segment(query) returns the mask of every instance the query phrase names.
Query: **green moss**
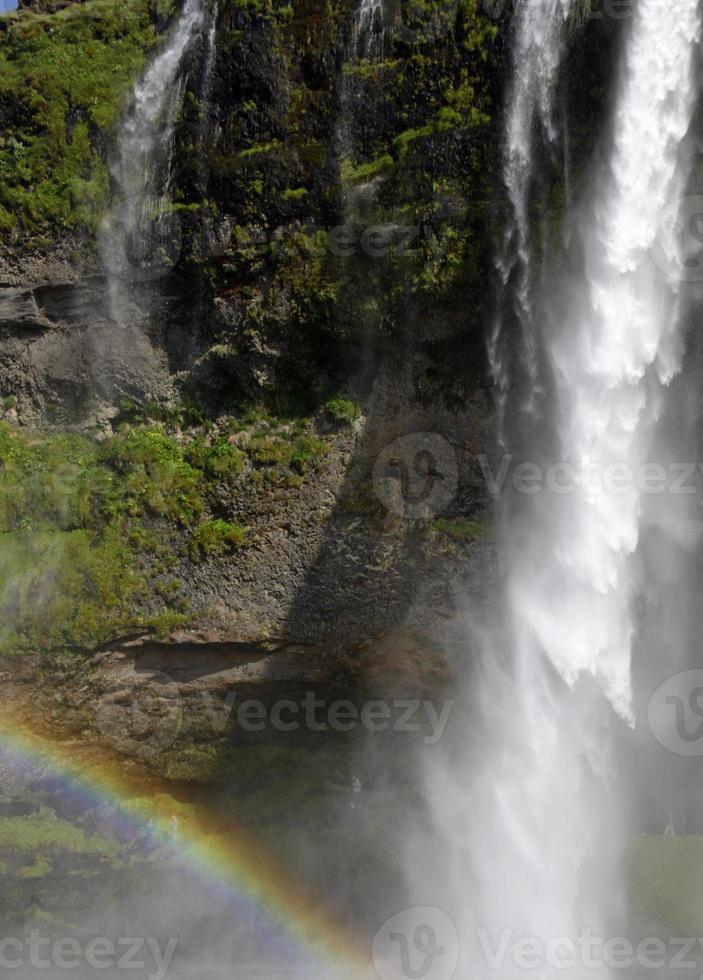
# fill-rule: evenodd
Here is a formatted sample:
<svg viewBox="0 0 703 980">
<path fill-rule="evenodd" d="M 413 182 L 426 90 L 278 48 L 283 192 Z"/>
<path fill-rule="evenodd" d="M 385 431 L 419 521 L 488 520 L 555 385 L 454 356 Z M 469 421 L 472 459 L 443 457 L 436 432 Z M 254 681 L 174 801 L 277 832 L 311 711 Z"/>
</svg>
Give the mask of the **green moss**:
<svg viewBox="0 0 703 980">
<path fill-rule="evenodd" d="M 276 140 L 272 140 L 265 143 L 255 145 L 239 152 L 239 160 L 246 160 L 252 157 L 268 153 L 276 149 L 280 146 L 280 141 Z"/>
<path fill-rule="evenodd" d="M 147 511 L 156 516 L 170 518 L 185 526 L 191 525 L 204 510 L 201 494 L 201 473 L 185 459 L 183 447 L 157 427 L 134 428 L 110 440 L 100 453 L 100 459 L 117 471 L 122 478 L 118 493 L 112 496 L 111 503 L 114 512 L 138 516 Z"/>
<path fill-rule="evenodd" d="M 237 524 L 227 522 L 221 519 L 216 519 L 204 522 L 195 529 L 191 538 L 188 550 L 191 556 L 196 560 L 206 557 L 218 556 L 235 551 L 245 546 L 247 537 L 247 529 Z"/>
<path fill-rule="evenodd" d="M 296 201 L 305 198 L 309 192 L 307 188 L 303 187 L 296 188 L 286 188 L 281 195 L 283 200 L 290 201 Z"/>
<path fill-rule="evenodd" d="M 359 81 L 376 81 L 381 74 L 392 71 L 403 63 L 400 59 L 386 59 L 382 61 L 363 61 L 356 63 L 346 63 L 343 67 L 343 74 Z"/>
<path fill-rule="evenodd" d="M 271 0 L 228 0 L 228 4 L 234 9 L 239 10 L 244 10 L 251 13 L 255 13 L 261 15 L 271 14 L 273 9 Z"/>
<path fill-rule="evenodd" d="M 115 842 L 99 836 L 88 834 L 75 825 L 60 819 L 50 809 L 42 809 L 37 815 L 29 817 L 0 818 L 0 847 L 19 851 L 52 853 L 63 851 L 79 854 L 87 854 L 113 856 L 119 852 L 119 845 Z"/>
<path fill-rule="evenodd" d="M 472 282 L 476 275 L 477 258 L 473 253 L 474 240 L 471 235 L 450 226 L 441 227 L 439 234 L 427 235 L 421 242 L 419 252 L 422 262 L 412 281 L 414 291 L 432 296 L 445 295 L 458 283 Z"/>
<path fill-rule="evenodd" d="M 468 93 L 473 97 L 473 91 L 468 85 L 456 93 L 452 90 L 449 95 L 453 103 L 439 108 L 431 121 L 423 126 L 406 130 L 397 136 L 393 142 L 393 151 L 398 160 L 403 160 L 407 155 L 411 143 L 419 139 L 425 138 L 434 134 L 456 129 L 471 128 L 490 123 L 490 117 L 471 103 L 465 104 L 464 100 Z"/>
<path fill-rule="evenodd" d="M 232 484 L 241 472 L 246 460 L 246 455 L 224 437 L 217 438 L 209 443 L 199 437 L 188 444 L 185 450 L 185 458 L 212 479 Z"/>
<path fill-rule="evenodd" d="M 37 879 L 45 877 L 52 870 L 52 866 L 51 862 L 41 855 L 38 855 L 34 862 L 30 865 L 23 866 L 19 868 L 18 873 L 19 877 L 26 879 Z"/>
<path fill-rule="evenodd" d="M 339 397 L 328 400 L 323 407 L 324 411 L 336 421 L 345 423 L 350 425 L 361 416 L 361 409 L 358 404 L 350 400 Z"/>
<path fill-rule="evenodd" d="M 254 407 L 233 418 L 214 434 L 205 424 L 197 433 L 170 435 L 163 424 L 126 424 L 115 434 L 98 444 L 84 437 L 70 434 L 43 435 L 0 422 L 0 654 L 86 648 L 135 628 L 166 634 L 192 620 L 176 563 L 188 558 L 199 561 L 239 550 L 247 544 L 246 528 L 219 518 L 223 493 L 245 479 L 295 487 L 320 468 L 329 450 L 329 443 L 315 435 L 307 418 L 280 419 L 264 407 Z M 353 416 L 357 407 L 341 399 L 332 405 L 341 416 Z M 124 411 L 138 417 L 144 410 L 131 403 L 123 405 Z M 182 423 L 181 415 L 174 415 L 174 427 Z"/>
<path fill-rule="evenodd" d="M 191 618 L 187 614 L 176 612 L 172 610 L 168 610 L 159 614 L 146 618 L 145 625 L 150 629 L 158 636 L 165 637 L 176 630 L 189 624 Z"/>
<path fill-rule="evenodd" d="M 393 159 L 388 153 L 373 161 L 354 167 L 348 159 L 342 162 L 341 172 L 342 180 L 349 183 L 360 183 L 372 180 L 373 178 L 382 174 L 393 166 Z"/>
<path fill-rule="evenodd" d="M 210 745 L 189 745 L 180 750 L 171 750 L 165 764 L 165 775 L 168 779 L 178 781 L 201 782 L 206 783 L 212 781 L 218 773 L 221 763 L 221 752 L 217 747 Z"/>
<path fill-rule="evenodd" d="M 0 428 L 0 637 L 0 652 L 9 653 L 92 645 L 133 627 L 149 627 L 162 634 L 183 624 L 187 619 L 179 580 L 165 574 L 176 557 L 173 543 L 179 529 L 195 525 L 208 507 L 210 482 L 230 479 L 243 466 L 244 455 L 224 438 L 206 445 L 201 437 L 193 441 L 192 462 L 185 459 L 185 447 L 154 425 L 126 429 L 98 446 L 84 438 L 67 435 L 39 436 L 2 424 Z M 235 543 L 233 529 L 201 521 L 193 553 L 208 555 Z"/>
<path fill-rule="evenodd" d="M 432 525 L 433 529 L 441 533 L 446 534 L 455 540 L 492 540 L 494 536 L 494 530 L 491 525 L 481 520 L 473 520 L 466 518 L 446 519 L 442 518 L 435 521 Z"/>
<path fill-rule="evenodd" d="M 0 630 L 0 650 L 9 653 L 79 644 L 87 645 L 106 639 L 134 620 L 131 603 L 143 597 L 145 585 L 133 553 L 124 540 L 120 527 L 114 523 L 101 533 L 85 530 L 63 531 L 23 531 L 6 533 L 0 536 L 0 566 L 2 570 L 2 588 L 0 592 L 3 614 Z"/>
<path fill-rule="evenodd" d="M 290 439 L 282 439 L 275 433 L 255 436 L 251 442 L 254 462 L 261 466 L 273 468 L 274 472 L 287 469 L 300 476 L 317 468 L 329 451 L 329 445 L 322 440 L 305 433 Z M 274 480 L 274 473 L 270 473 L 270 478 Z"/>
<path fill-rule="evenodd" d="M 9 17 L 2 26 L 0 50 L 0 104 L 11 121 L 0 136 L 0 223 L 6 228 L 13 223 L 28 228 L 48 223 L 69 228 L 83 225 L 94 226 L 107 199 L 109 180 L 96 138 L 113 127 L 136 74 L 144 64 L 145 53 L 156 39 L 150 0 L 124 0 L 119 4 L 98 0 L 87 0 L 50 15 L 22 12 Z"/>
<path fill-rule="evenodd" d="M 403 132 L 396 137 L 393 142 L 393 149 L 397 158 L 401 160 L 407 155 L 410 144 L 416 140 L 429 136 L 434 132 L 434 128 L 431 123 L 421 127 L 408 129 Z"/>
</svg>

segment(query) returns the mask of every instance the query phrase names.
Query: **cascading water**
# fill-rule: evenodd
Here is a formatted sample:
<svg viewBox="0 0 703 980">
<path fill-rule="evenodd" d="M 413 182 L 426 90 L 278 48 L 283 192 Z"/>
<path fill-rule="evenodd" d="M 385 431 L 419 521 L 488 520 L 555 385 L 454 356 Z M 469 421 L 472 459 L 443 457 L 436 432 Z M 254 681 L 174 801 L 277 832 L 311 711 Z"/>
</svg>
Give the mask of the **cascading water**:
<svg viewBox="0 0 703 980">
<path fill-rule="evenodd" d="M 355 73 L 360 61 L 376 62 L 382 59 L 385 30 L 383 0 L 361 0 L 353 15 L 351 35 L 347 48 L 340 90 L 340 104 L 335 136 L 338 154 L 343 159 L 352 161 L 355 157 L 358 143 L 355 128 L 355 104 L 359 98 L 359 86 Z"/>
<path fill-rule="evenodd" d="M 121 284 L 158 278 L 172 266 L 180 247 L 177 222 L 172 218 L 170 198 L 174 128 L 182 93 L 181 65 L 190 46 L 205 24 L 208 14 L 207 0 L 187 0 L 167 42 L 135 86 L 132 106 L 122 124 L 116 153 L 111 164 L 111 174 L 116 193 L 116 200 L 101 229 L 101 249 L 104 263 L 110 278 L 111 310 L 113 319 L 121 324 L 127 316 L 125 292 Z"/>
<path fill-rule="evenodd" d="M 629 714 L 632 575 L 630 557 L 637 547 L 641 504 L 637 483 L 608 493 L 608 476 L 622 466 L 621 484 L 647 460 L 649 430 L 659 411 L 663 389 L 680 369 L 679 300 L 677 286 L 658 273 L 650 257 L 657 233 L 656 217 L 666 203 L 683 195 L 688 174 L 679 161 L 679 149 L 689 127 L 694 106 L 693 52 L 700 30 L 697 0 L 679 4 L 674 18 L 659 0 L 640 0 L 626 55 L 608 172 L 599 182 L 591 218 L 581 235 L 585 254 L 582 279 L 570 290 L 563 327 L 553 333 L 549 348 L 557 389 L 557 418 L 560 458 L 574 464 L 576 491 L 550 507 L 549 561 L 541 560 L 542 573 L 514 576 L 512 602 L 518 618 L 530 623 L 539 645 L 569 683 L 585 670 L 597 676 L 614 707 L 623 715 Z M 555 616 L 554 601 L 558 596 L 560 609 Z M 540 547 L 544 556 L 543 526 Z"/>
<path fill-rule="evenodd" d="M 538 133 L 551 145 L 558 139 L 554 117 L 554 92 L 563 49 L 565 28 L 572 9 L 572 0 L 521 0 L 515 16 L 513 51 L 513 80 L 510 87 L 504 139 L 504 175 L 511 211 L 504 234 L 497 265 L 502 293 L 501 310 L 489 338 L 489 358 L 498 395 L 498 410 L 503 417 L 508 388 L 513 380 L 505 348 L 519 345 L 519 356 L 527 375 L 527 409 L 533 409 L 538 380 L 538 376 L 531 293 L 534 274 L 528 208 L 531 188 L 537 166 Z M 517 329 L 517 337 L 506 336 L 506 306 L 510 307 Z"/>
<path fill-rule="evenodd" d="M 383 0 L 362 0 L 355 14 L 352 46 L 356 54 L 361 57 L 374 60 L 381 58 L 383 53 L 384 29 L 384 21 Z"/>
<path fill-rule="evenodd" d="M 684 146 L 697 98 L 694 59 L 702 30 L 698 0 L 681 0 L 673 11 L 660 0 L 638 0 L 625 40 L 606 167 L 597 173 L 576 220 L 574 258 L 555 296 L 540 296 L 538 321 L 529 298 L 528 189 L 533 167 L 532 122 L 537 111 L 549 133 L 550 81 L 558 64 L 565 5 L 534 0 L 521 6 L 516 42 L 518 117 L 511 111 L 507 130 L 506 179 L 515 211 L 520 272 L 513 280 L 521 317 L 548 367 L 553 440 L 546 454 L 544 427 L 533 413 L 527 436 L 528 464 L 505 513 L 506 583 L 501 638 L 485 638 L 474 685 L 469 758 L 429 777 L 450 856 L 446 881 L 461 920 L 468 966 L 513 977 L 519 969 L 514 945 L 520 937 L 535 940 L 543 958 L 532 956 L 530 971 L 543 973 L 550 942 L 558 959 L 573 966 L 573 975 L 590 975 L 579 940 L 587 929 L 603 943 L 626 916 L 619 865 L 625 833 L 612 751 L 614 735 L 632 719 L 630 665 L 635 622 L 633 607 L 639 583 L 635 560 L 641 532 L 642 495 L 639 480 L 668 384 L 679 370 L 682 350 L 679 283 L 660 274 L 652 260 L 659 211 L 684 193 L 689 172 Z M 530 381 L 537 380 L 537 365 L 523 359 L 517 362 Z M 501 394 L 521 378 L 503 374 Z"/>
</svg>

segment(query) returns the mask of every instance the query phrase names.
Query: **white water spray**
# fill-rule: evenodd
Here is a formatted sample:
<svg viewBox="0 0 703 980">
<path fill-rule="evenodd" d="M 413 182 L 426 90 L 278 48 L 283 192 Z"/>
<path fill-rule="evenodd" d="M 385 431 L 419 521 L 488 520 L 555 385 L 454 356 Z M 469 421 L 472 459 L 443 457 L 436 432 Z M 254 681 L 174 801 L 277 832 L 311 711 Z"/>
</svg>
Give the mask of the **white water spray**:
<svg viewBox="0 0 703 980">
<path fill-rule="evenodd" d="M 631 718 L 630 650 L 635 629 L 633 605 L 638 585 L 634 556 L 640 539 L 642 501 L 636 478 L 623 486 L 623 473 L 636 475 L 644 463 L 667 386 L 681 367 L 679 284 L 661 275 L 651 259 L 661 207 L 684 194 L 689 171 L 683 147 L 696 102 L 695 57 L 702 33 L 698 0 L 681 0 L 674 9 L 658 0 L 639 0 L 625 42 L 607 168 L 594 183 L 577 231 L 581 256 L 575 277 L 563 282 L 558 314 L 536 325 L 529 305 L 522 308 L 554 376 L 553 411 L 556 435 L 550 462 L 568 461 L 577 477 L 570 493 L 547 488 L 514 499 L 506 527 L 508 560 L 503 641 L 486 641 L 477 677 L 467 772 L 432 775 L 438 820 L 449 843 L 449 883 L 470 950 L 468 965 L 486 975 L 487 957 L 505 935 L 532 937 L 544 947 L 564 937 L 577 938 L 587 929 L 604 940 L 626 913 L 618 864 L 624 839 L 611 747 L 613 731 Z M 535 58 L 553 74 L 561 46 L 556 30 L 542 37 L 549 50 L 535 49 L 528 8 L 543 12 L 543 0 L 524 5 L 516 44 L 521 58 Z M 506 177 L 519 219 L 533 152 L 509 127 Z M 525 112 L 539 111 L 548 123 L 549 90 L 542 67 L 521 72 L 533 85 Z M 496 975 L 516 975 L 509 939 Z M 590 976 L 587 964 L 577 959 L 571 976 Z M 613 483 L 593 478 L 615 472 Z M 535 462 L 545 463 L 536 444 Z M 531 971 L 545 972 L 543 961 Z"/>
<path fill-rule="evenodd" d="M 519 337 L 506 343 L 519 343 L 521 359 L 528 378 L 528 399 L 526 407 L 532 411 L 538 383 L 536 344 L 533 326 L 532 288 L 533 284 L 532 252 L 528 208 L 530 192 L 537 165 L 538 133 L 550 144 L 555 142 L 557 134 L 554 118 L 554 99 L 557 77 L 562 58 L 566 27 L 574 0 L 521 0 L 515 15 L 513 54 L 513 80 L 509 90 L 504 139 L 504 179 L 511 207 L 511 217 L 507 224 L 497 266 L 503 290 L 510 288 Z M 503 357 L 504 319 L 502 313 L 496 319 L 489 341 L 489 358 L 498 395 L 498 408 L 502 417 L 511 380 L 509 365 Z"/>
<path fill-rule="evenodd" d="M 381 60 L 383 53 L 384 31 L 384 19 L 383 0 L 361 0 L 354 16 L 352 44 L 352 49 L 357 56 L 371 60 Z"/>
<path fill-rule="evenodd" d="M 682 350 L 678 284 L 661 275 L 651 259 L 658 231 L 657 216 L 665 204 L 684 195 L 688 173 L 679 151 L 689 128 L 696 98 L 693 81 L 695 48 L 701 31 L 697 0 L 684 0 L 672 11 L 659 0 L 640 0 L 626 51 L 608 170 L 597 183 L 591 215 L 581 232 L 585 258 L 582 274 L 569 293 L 566 319 L 546 342 L 556 381 L 559 458 L 573 463 L 577 474 L 575 493 L 545 503 L 548 511 L 531 546 L 542 559 L 529 570 L 520 562 L 512 575 L 511 603 L 517 622 L 529 624 L 536 643 L 570 684 L 586 671 L 596 677 L 619 714 L 629 716 L 633 581 L 631 560 L 639 540 L 641 494 L 636 479 L 602 485 L 593 474 L 637 474 L 647 459 L 651 429 L 660 411 L 664 389 L 679 370 Z"/>
<path fill-rule="evenodd" d="M 341 77 L 339 114 L 337 119 L 335 137 L 336 147 L 340 158 L 356 162 L 357 138 L 355 131 L 355 111 L 361 96 L 359 82 L 355 74 L 360 62 L 374 63 L 380 61 L 383 55 L 385 31 L 383 0 L 360 0 L 354 12 L 351 25 L 351 36 L 345 52 L 345 68 Z"/>
<path fill-rule="evenodd" d="M 207 0 L 187 0 L 167 42 L 135 86 L 132 106 L 122 124 L 116 153 L 111 164 L 111 173 L 116 192 L 116 201 L 101 228 L 101 250 L 110 278 L 113 319 L 122 323 L 125 313 L 120 283 L 157 279 L 172 267 L 180 248 L 177 222 L 173 219 L 170 200 L 174 128 L 182 93 L 183 79 L 180 74 L 182 62 L 194 39 L 203 28 L 207 17 Z"/>
</svg>

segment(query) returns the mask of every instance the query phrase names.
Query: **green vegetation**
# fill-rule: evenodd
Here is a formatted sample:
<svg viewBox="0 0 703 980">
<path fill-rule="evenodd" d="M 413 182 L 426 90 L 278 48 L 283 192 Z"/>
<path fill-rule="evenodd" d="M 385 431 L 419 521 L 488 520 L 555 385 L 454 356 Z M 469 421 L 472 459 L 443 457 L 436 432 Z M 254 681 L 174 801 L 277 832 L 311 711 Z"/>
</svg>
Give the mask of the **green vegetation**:
<svg viewBox="0 0 703 980">
<path fill-rule="evenodd" d="M 132 82 L 144 63 L 146 50 L 156 41 L 155 16 L 172 6 L 152 0 L 88 0 L 48 15 L 20 12 L 3 17 L 0 32 L 0 230 L 9 230 L 16 224 L 33 230 L 48 223 L 65 227 L 94 226 L 107 199 L 109 182 L 100 147 L 101 135 L 113 128 Z"/>
<path fill-rule="evenodd" d="M 247 529 L 216 514 L 222 494 L 241 478 L 294 487 L 321 465 L 329 446 L 311 433 L 307 420 L 281 421 L 264 410 L 252 409 L 215 434 L 202 429 L 187 435 L 168 434 L 162 425 L 126 426 L 100 444 L 78 435 L 38 435 L 0 423 L 0 610 L 0 653 L 88 647 L 132 628 L 150 628 L 161 634 L 186 623 L 189 611 L 177 571 L 179 559 L 202 560 L 235 552 L 248 544 Z"/>
<path fill-rule="evenodd" d="M 379 75 L 385 72 L 390 72 L 402 64 L 401 59 L 388 59 L 381 61 L 362 61 L 358 63 L 345 63 L 343 67 L 343 74 L 346 76 L 351 76 L 359 80 L 370 80 L 377 81 Z"/>
<path fill-rule="evenodd" d="M 112 857 L 118 853 L 119 845 L 115 842 L 100 836 L 89 834 L 76 825 L 61 819 L 49 808 L 43 808 L 37 815 L 26 817 L 0 818 L 0 848 L 26 852 L 43 852 L 32 865 L 24 868 L 24 877 L 37 877 L 49 870 L 45 854 L 67 851 L 77 854 L 88 854 Z"/>
<path fill-rule="evenodd" d="M 246 529 L 237 524 L 227 522 L 219 519 L 204 522 L 197 527 L 193 533 L 188 550 L 192 557 L 197 560 L 201 557 L 219 556 L 243 547 L 246 542 Z"/>
<path fill-rule="evenodd" d="M 328 444 L 322 440 L 307 434 L 298 435 L 289 440 L 281 440 L 276 433 L 269 433 L 253 437 L 250 443 L 254 462 L 267 468 L 264 476 L 271 482 L 279 483 L 284 482 L 291 486 L 300 485 L 303 477 L 308 471 L 317 469 L 322 460 L 330 450 Z"/>
<path fill-rule="evenodd" d="M 437 110 L 435 117 L 428 123 L 423 126 L 406 130 L 397 136 L 393 142 L 393 149 L 396 156 L 400 160 L 404 159 L 408 152 L 410 144 L 415 140 L 454 129 L 467 128 L 488 124 L 491 118 L 472 104 L 473 91 L 468 85 L 458 91 L 461 95 L 450 90 L 453 104 L 443 106 Z M 460 105 L 463 111 L 459 111 L 454 105 Z"/>
<path fill-rule="evenodd" d="M 281 195 L 283 200 L 288 201 L 294 201 L 301 200 L 309 194 L 308 189 L 304 187 L 300 187 L 296 188 L 286 188 Z"/>
<path fill-rule="evenodd" d="M 111 501 L 112 513 L 119 514 L 125 512 L 132 516 L 140 517 L 148 512 L 156 516 L 172 519 L 182 526 L 188 526 L 203 513 L 204 505 L 201 495 L 201 472 L 185 460 L 183 447 L 157 427 L 132 429 L 118 434 L 99 451 L 98 458 L 121 478 L 120 497 Z"/>
<path fill-rule="evenodd" d="M 700 936 L 703 925 L 703 836 L 665 836 L 643 835 L 632 842 L 627 855 L 626 868 L 629 893 L 638 924 L 646 934 L 659 935 L 658 931 L 646 932 L 650 930 L 664 930 L 674 936 Z"/>
<path fill-rule="evenodd" d="M 280 146 L 280 142 L 277 140 L 273 140 L 268 142 L 250 147 L 243 150 L 239 153 L 239 157 L 242 161 L 252 157 L 268 153 L 276 149 Z"/>
<path fill-rule="evenodd" d="M 337 422 L 344 423 L 350 425 L 360 417 L 362 413 L 361 408 L 358 404 L 345 398 L 338 397 L 328 400 L 323 407 L 324 411 L 333 419 Z"/>
<path fill-rule="evenodd" d="M 494 530 L 492 526 L 483 520 L 475 520 L 461 517 L 453 519 L 440 518 L 432 524 L 434 530 L 448 535 L 456 541 L 471 540 L 492 540 L 494 536 Z"/>
<path fill-rule="evenodd" d="M 219 437 L 207 443 L 202 440 L 195 440 L 186 447 L 185 454 L 186 459 L 213 480 L 219 480 L 229 484 L 234 483 L 237 476 L 241 473 L 247 458 L 245 453 L 240 450 L 226 438 Z"/>
<path fill-rule="evenodd" d="M 36 879 L 45 877 L 52 870 L 52 866 L 51 862 L 41 855 L 38 855 L 32 864 L 21 867 L 18 872 L 20 877 L 26 879 Z"/>
<path fill-rule="evenodd" d="M 384 173 L 393 166 L 393 158 L 388 154 L 383 154 L 381 157 L 368 163 L 365 163 L 355 167 L 347 160 L 342 161 L 341 176 L 343 181 L 353 184 L 367 182 Z"/>
</svg>

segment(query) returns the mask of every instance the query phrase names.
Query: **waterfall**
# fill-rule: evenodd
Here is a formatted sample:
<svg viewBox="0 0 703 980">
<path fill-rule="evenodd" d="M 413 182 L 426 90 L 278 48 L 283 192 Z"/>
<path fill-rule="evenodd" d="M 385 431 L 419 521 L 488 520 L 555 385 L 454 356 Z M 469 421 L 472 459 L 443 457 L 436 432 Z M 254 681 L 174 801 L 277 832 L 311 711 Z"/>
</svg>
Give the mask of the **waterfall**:
<svg viewBox="0 0 703 980">
<path fill-rule="evenodd" d="M 361 0 L 354 17 L 353 30 L 352 50 L 359 57 L 371 60 L 381 60 L 383 53 L 384 31 L 384 21 L 383 0 Z"/>
<path fill-rule="evenodd" d="M 212 83 L 216 49 L 217 23 L 217 3 L 213 4 L 207 36 L 206 57 L 203 78 L 201 97 L 205 102 L 209 101 L 212 91 Z"/>
<path fill-rule="evenodd" d="M 340 87 L 340 104 L 335 133 L 335 141 L 338 155 L 342 159 L 356 162 L 357 140 L 355 129 L 355 105 L 359 100 L 359 85 L 353 70 L 363 61 L 371 63 L 381 61 L 383 54 L 385 28 L 383 0 L 360 0 L 352 19 L 350 40 L 346 47 L 343 72 Z"/>
<path fill-rule="evenodd" d="M 659 412 L 663 390 L 680 368 L 679 285 L 659 273 L 651 258 L 657 235 L 657 215 L 665 205 L 683 195 L 689 173 L 678 152 L 690 126 L 696 95 L 693 83 L 693 56 L 700 29 L 697 0 L 684 0 L 672 18 L 661 0 L 639 0 L 625 56 L 607 173 L 599 176 L 590 215 L 580 233 L 585 259 L 577 281 L 569 285 L 568 306 L 547 345 L 557 389 L 556 408 L 559 459 L 571 462 L 575 472 L 575 492 L 549 504 L 549 519 L 540 523 L 534 544 L 542 556 L 540 573 L 519 566 L 514 575 L 512 602 L 517 619 L 530 624 L 536 642 L 569 683 L 586 670 L 596 676 L 619 713 L 629 715 L 632 575 L 630 560 L 638 544 L 641 498 L 635 474 L 646 461 L 651 427 Z M 620 466 L 627 486 L 609 493 L 606 480 Z"/>
<path fill-rule="evenodd" d="M 103 223 L 101 231 L 101 252 L 110 280 L 112 315 L 116 322 L 124 322 L 126 295 L 120 284 L 158 279 L 174 265 L 180 250 L 179 222 L 172 212 L 170 196 L 175 123 L 181 100 L 184 79 L 179 75 L 183 60 L 196 36 L 203 28 L 208 15 L 206 0 L 187 0 L 168 40 L 135 85 L 132 104 L 122 123 L 115 154 L 109 167 L 116 194 L 115 203 Z"/>
<path fill-rule="evenodd" d="M 501 310 L 496 319 L 489 341 L 489 357 L 498 397 L 498 409 L 501 420 L 505 410 L 507 395 L 512 380 L 504 345 L 519 344 L 519 356 L 528 377 L 526 409 L 533 410 L 538 387 L 536 344 L 532 322 L 533 311 L 531 294 L 533 278 L 531 239 L 528 210 L 530 192 L 538 165 L 539 134 L 551 145 L 558 136 L 553 116 L 555 87 L 561 61 L 566 27 L 573 0 L 521 0 L 514 17 L 513 59 L 513 76 L 508 95 L 504 139 L 503 175 L 511 210 L 504 233 L 497 265 L 501 288 L 501 308 L 509 298 L 517 325 L 517 338 L 505 337 L 505 313 Z"/>
<path fill-rule="evenodd" d="M 534 0 L 522 4 L 515 42 L 517 73 L 506 135 L 506 178 L 515 214 L 518 302 L 522 323 L 553 378 L 546 404 L 551 420 L 551 444 L 533 410 L 527 445 L 530 479 L 511 496 L 505 514 L 506 585 L 501 610 L 502 626 L 485 635 L 473 685 L 466 758 L 430 775 L 437 819 L 448 843 L 446 881 L 470 949 L 468 966 L 478 975 L 518 975 L 513 943 L 523 936 L 543 950 L 560 941 L 559 956 L 573 961 L 572 977 L 590 974 L 577 944 L 586 929 L 603 944 L 627 913 L 618 862 L 625 840 L 624 813 L 613 747 L 616 736 L 625 740 L 632 717 L 631 648 L 636 625 L 633 608 L 639 585 L 635 554 L 641 537 L 643 499 L 639 481 L 669 384 L 681 367 L 681 283 L 660 273 L 652 259 L 661 209 L 685 194 L 689 171 L 685 142 L 696 103 L 695 60 L 701 35 L 699 0 L 680 0 L 674 11 L 660 0 L 638 0 L 624 42 L 604 167 L 598 170 L 579 204 L 574 246 L 557 290 L 536 304 L 545 316 L 536 318 L 530 299 L 530 258 L 526 203 L 528 186 L 536 166 L 533 123 L 537 114 L 551 139 L 551 84 L 559 58 L 565 5 Z M 511 365 L 533 379 L 535 366 L 523 358 Z M 531 957 L 530 976 L 547 972 L 544 956 L 537 965 Z M 501 393 L 524 379 L 505 373 Z"/>
</svg>

